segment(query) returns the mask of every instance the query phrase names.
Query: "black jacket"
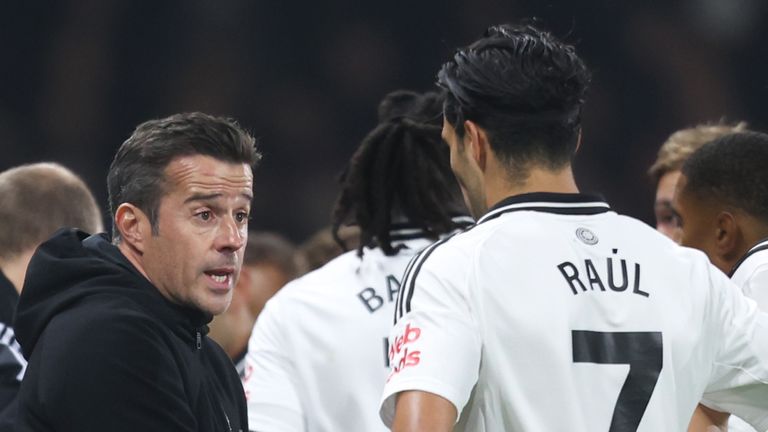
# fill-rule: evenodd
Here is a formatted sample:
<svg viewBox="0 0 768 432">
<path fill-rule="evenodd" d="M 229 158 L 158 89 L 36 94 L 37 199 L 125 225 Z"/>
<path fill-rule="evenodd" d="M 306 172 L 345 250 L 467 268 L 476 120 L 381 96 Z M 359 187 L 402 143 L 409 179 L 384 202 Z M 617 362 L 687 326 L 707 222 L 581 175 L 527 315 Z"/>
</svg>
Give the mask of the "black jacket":
<svg viewBox="0 0 768 432">
<path fill-rule="evenodd" d="M 205 335 L 210 317 L 197 310 L 182 307 L 167 301 L 151 283 L 136 270 L 122 254 L 104 235 L 92 236 L 73 230 L 62 230 L 39 248 L 32 259 L 17 310 L 15 325 L 18 340 L 29 363 L 20 391 L 17 431 L 132 431 L 248 431 L 246 405 L 242 386 L 233 365 L 222 349 Z"/>
</svg>

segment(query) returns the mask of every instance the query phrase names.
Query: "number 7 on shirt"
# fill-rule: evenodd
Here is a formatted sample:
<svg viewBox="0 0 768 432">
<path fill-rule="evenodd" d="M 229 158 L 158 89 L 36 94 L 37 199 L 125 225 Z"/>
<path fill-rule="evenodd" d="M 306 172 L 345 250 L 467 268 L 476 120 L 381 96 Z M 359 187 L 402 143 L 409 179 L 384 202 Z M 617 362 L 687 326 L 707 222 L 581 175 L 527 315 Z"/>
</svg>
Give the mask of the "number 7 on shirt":
<svg viewBox="0 0 768 432">
<path fill-rule="evenodd" d="M 635 432 L 638 427 L 658 380 L 663 363 L 662 332 L 602 332 L 575 330 L 572 333 L 573 360 L 576 363 L 614 364 L 629 364 L 629 372 L 619 394 L 614 410 L 609 432 Z"/>
</svg>

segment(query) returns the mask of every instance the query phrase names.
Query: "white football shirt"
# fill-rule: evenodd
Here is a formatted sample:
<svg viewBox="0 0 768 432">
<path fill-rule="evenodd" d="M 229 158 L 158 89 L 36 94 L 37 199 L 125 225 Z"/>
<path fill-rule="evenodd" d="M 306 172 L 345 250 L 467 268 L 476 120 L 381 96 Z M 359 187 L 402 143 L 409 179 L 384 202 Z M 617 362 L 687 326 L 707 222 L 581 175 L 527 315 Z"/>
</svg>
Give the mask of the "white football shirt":
<svg viewBox="0 0 768 432">
<path fill-rule="evenodd" d="M 742 290 L 745 295 L 755 300 L 761 310 L 768 312 L 768 238 L 754 246 L 744 255 L 731 272 L 731 280 L 735 282 Z"/>
<path fill-rule="evenodd" d="M 387 256 L 378 248 L 365 248 L 362 259 L 353 251 L 343 254 L 321 268 L 293 281 L 280 290 L 266 305 L 255 325 L 248 347 L 244 384 L 248 405 L 249 428 L 254 431 L 275 432 L 292 431 L 386 431 L 379 418 L 378 409 L 383 384 L 388 372 L 387 339 L 392 323 L 395 301 L 405 266 L 416 253 L 431 243 L 419 229 L 400 227 L 392 233 L 393 245 L 402 245 L 403 249 L 393 256 Z M 469 218 L 458 218 L 456 222 L 468 225 L 474 222 Z"/>
<path fill-rule="evenodd" d="M 743 293 L 757 302 L 759 308 L 764 312 L 768 312 L 768 239 L 765 239 L 754 246 L 741 258 L 731 271 L 731 279 L 735 284 L 741 288 Z M 755 429 L 739 418 L 732 415 L 729 420 L 728 429 L 729 432 L 755 432 Z"/>
<path fill-rule="evenodd" d="M 768 429 L 768 321 L 701 252 L 679 246 L 643 223 L 612 212 L 607 204 L 597 198 L 576 194 L 536 193 L 510 197 L 493 208 L 471 229 L 427 248 L 409 264 L 397 303 L 396 322 L 390 336 L 390 361 L 392 368 L 382 397 L 381 418 L 390 426 L 397 393 L 411 389 L 435 393 L 450 401 L 460 413 L 456 431 L 612 431 L 684 431 L 701 396 L 709 390 L 713 408 L 723 408 L 723 403 L 756 426 Z"/>
</svg>

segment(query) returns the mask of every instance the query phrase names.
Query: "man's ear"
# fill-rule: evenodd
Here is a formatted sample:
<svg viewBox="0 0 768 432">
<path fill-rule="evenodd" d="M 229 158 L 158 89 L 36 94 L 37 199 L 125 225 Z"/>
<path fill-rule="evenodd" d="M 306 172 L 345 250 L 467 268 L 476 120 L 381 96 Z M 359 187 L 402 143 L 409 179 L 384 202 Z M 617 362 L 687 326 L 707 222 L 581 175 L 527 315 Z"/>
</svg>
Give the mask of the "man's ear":
<svg viewBox="0 0 768 432">
<path fill-rule="evenodd" d="M 145 240 L 147 236 L 151 236 L 151 224 L 149 219 L 143 211 L 134 205 L 129 203 L 123 203 L 118 208 L 115 214 L 115 225 L 120 234 L 121 240 L 136 250 L 140 253 L 144 252 Z"/>
<path fill-rule="evenodd" d="M 488 154 L 490 150 L 490 146 L 487 135 L 484 129 L 479 126 L 471 120 L 466 120 L 464 123 L 464 127 L 465 133 L 463 138 L 465 141 L 465 145 L 469 145 L 472 156 L 475 161 L 482 171 L 485 172 Z"/>
<path fill-rule="evenodd" d="M 741 242 L 742 233 L 740 228 L 733 213 L 726 211 L 720 211 L 716 217 L 716 236 L 715 243 L 717 252 L 719 256 L 727 260 L 731 260 L 734 255 L 738 253 L 738 248 Z"/>
</svg>

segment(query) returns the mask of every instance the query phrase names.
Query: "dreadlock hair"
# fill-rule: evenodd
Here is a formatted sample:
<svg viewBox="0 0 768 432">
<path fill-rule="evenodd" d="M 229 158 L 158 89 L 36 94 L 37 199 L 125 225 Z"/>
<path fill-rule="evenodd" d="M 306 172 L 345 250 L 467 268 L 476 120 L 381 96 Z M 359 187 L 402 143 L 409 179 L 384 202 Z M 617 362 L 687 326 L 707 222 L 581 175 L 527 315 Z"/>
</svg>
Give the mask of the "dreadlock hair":
<svg viewBox="0 0 768 432">
<path fill-rule="evenodd" d="M 387 256 L 395 255 L 400 248 L 393 246 L 390 233 L 396 222 L 408 221 L 409 226 L 421 227 L 431 239 L 460 227 L 452 220 L 452 216 L 466 213 L 460 191 L 450 168 L 449 149 L 441 140 L 442 108 L 442 96 L 435 92 L 421 94 L 410 91 L 399 90 L 386 95 L 378 107 L 378 124 L 362 141 L 340 178 L 342 188 L 336 202 L 332 215 L 332 232 L 337 242 L 346 250 L 346 246 L 339 236 L 339 231 L 343 225 L 357 225 L 360 229 L 358 255 L 362 256 L 364 247 L 380 247 Z"/>
</svg>

